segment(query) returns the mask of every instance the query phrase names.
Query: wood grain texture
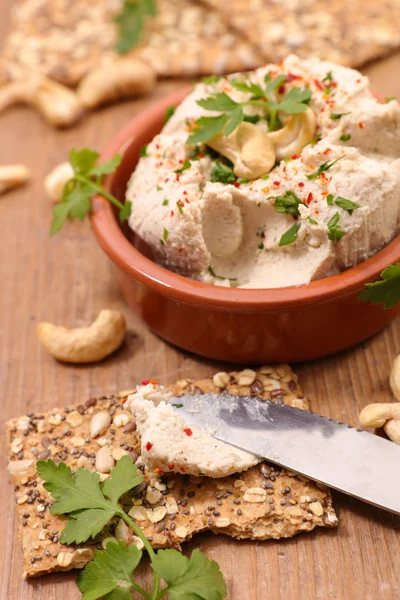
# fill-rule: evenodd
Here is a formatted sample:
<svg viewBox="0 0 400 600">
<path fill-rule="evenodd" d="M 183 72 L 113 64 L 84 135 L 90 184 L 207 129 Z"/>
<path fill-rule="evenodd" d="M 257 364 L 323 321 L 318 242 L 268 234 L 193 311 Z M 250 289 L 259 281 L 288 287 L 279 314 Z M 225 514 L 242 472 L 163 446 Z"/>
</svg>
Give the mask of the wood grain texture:
<svg viewBox="0 0 400 600">
<path fill-rule="evenodd" d="M 0 386 L 3 420 L 34 410 L 41 410 L 132 387 L 147 375 L 168 382 L 184 376 L 200 377 L 211 373 L 222 366 L 186 354 L 166 344 L 149 332 L 124 303 L 111 276 L 110 265 L 98 247 L 87 223 L 70 225 L 52 239 L 48 235 L 51 206 L 43 191 L 43 177 L 54 165 L 63 160 L 70 147 L 88 145 L 101 150 L 111 136 L 124 122 L 154 99 L 164 95 L 182 84 L 177 81 L 159 84 L 154 97 L 109 108 L 91 116 L 77 128 L 62 132 L 54 131 L 29 109 L 19 109 L 0 117 L 0 163 L 22 162 L 32 168 L 34 175 L 31 185 L 0 198 L 0 255 L 1 259 L 0 316 Z M 194 542 L 219 562 L 228 582 L 230 598 L 237 600 L 376 600 L 391 600 L 400 597 L 400 519 L 336 493 L 334 501 L 341 521 L 336 531 L 321 530 L 286 541 L 261 543 L 239 542 L 211 535 L 199 535 Z M 398 322 L 362 346 L 325 360 L 297 366 L 301 383 L 315 411 L 355 424 L 359 409 L 369 402 L 391 401 L 388 377 L 391 361 L 400 350 Z M 107 307 L 121 309 L 128 319 L 129 331 L 125 345 L 111 358 L 96 366 L 74 367 L 57 363 L 40 347 L 35 335 L 36 322 L 46 320 L 72 325 L 90 323 L 100 310 Z M 21 580 L 22 566 L 14 519 L 12 486 L 7 482 L 5 466 L 5 447 L 2 424 L 0 444 L 1 475 L 0 500 L 2 539 L 0 550 L 0 600 L 52 600 L 56 598 L 76 599 L 80 597 L 72 574 L 48 576 L 28 583 Z M 367 68 L 375 89 L 386 95 L 400 95 L 400 80 L 396 77 L 400 64 L 400 54 Z M 0 4 L 0 39 L 4 39 L 11 0 L 2 0 Z M 141 569 L 141 578 L 146 579 L 146 568 Z"/>
</svg>

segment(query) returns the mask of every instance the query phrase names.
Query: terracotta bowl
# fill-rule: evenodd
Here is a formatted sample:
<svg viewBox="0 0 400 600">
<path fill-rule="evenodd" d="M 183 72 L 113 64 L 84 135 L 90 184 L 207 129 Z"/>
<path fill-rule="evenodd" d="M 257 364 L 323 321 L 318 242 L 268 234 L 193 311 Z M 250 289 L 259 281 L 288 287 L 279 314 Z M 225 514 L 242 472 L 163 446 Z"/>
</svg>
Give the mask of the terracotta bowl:
<svg viewBox="0 0 400 600">
<path fill-rule="evenodd" d="M 92 227 L 98 242 L 115 266 L 115 273 L 122 292 L 129 306 L 139 314 L 153 331 L 166 340 L 186 350 L 209 358 L 240 363 L 295 362 L 318 358 L 352 346 L 371 336 L 388 324 L 400 311 L 400 305 L 387 311 L 380 305 L 373 306 L 356 298 L 367 282 L 377 280 L 385 266 L 400 261 L 400 236 L 379 253 L 363 263 L 340 274 L 301 286 L 276 289 L 236 289 L 219 287 L 195 281 L 173 273 L 153 262 L 150 250 L 125 224 L 122 228 L 112 207 L 103 197 L 95 197 L 93 201 Z M 184 89 L 153 105 L 127 124 L 112 140 L 102 156 L 104 161 L 119 153 L 124 155 L 118 171 L 106 180 L 105 186 L 123 202 L 128 180 L 138 161 L 140 147 L 151 140 L 161 130 L 166 107 L 180 103 L 189 90 Z"/>
</svg>

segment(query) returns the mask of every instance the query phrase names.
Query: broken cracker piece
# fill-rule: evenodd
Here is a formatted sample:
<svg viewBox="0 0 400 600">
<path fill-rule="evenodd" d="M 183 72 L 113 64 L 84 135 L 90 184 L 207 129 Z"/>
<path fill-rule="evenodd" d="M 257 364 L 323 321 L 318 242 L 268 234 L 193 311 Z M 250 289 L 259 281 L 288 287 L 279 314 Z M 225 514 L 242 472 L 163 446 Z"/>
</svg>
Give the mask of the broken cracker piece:
<svg viewBox="0 0 400 600">
<path fill-rule="evenodd" d="M 253 539 L 258 540 L 286 538 L 319 527 L 335 527 L 337 523 L 329 489 L 265 462 L 243 473 L 216 480 L 211 478 L 152 473 L 141 465 L 145 478 L 136 497 L 129 493 L 124 499 L 124 507 L 133 517 L 155 548 L 171 547 L 176 548 L 198 532 L 210 530 L 215 533 L 222 533 L 238 539 Z M 98 400 L 92 398 L 85 403 L 65 408 L 56 408 L 44 414 L 35 414 L 12 419 L 7 424 L 10 474 L 14 485 L 19 533 L 23 551 L 24 574 L 28 577 L 85 566 L 97 544 L 107 538 L 125 535 L 118 528 L 118 519 L 110 523 L 94 544 L 85 543 L 75 555 L 77 547 L 61 545 L 58 538 L 65 525 L 65 517 L 50 514 L 49 505 L 52 501 L 35 470 L 36 461 L 51 458 L 56 461 L 63 461 L 73 469 L 80 467 L 95 469 L 96 455 L 101 447 L 109 446 L 112 456 L 118 450 L 118 457 L 127 453 L 140 465 L 140 438 L 134 427 L 134 418 L 124 407 L 124 400 L 114 396 Z M 265 399 L 279 401 L 306 409 L 308 405 L 297 383 L 297 377 L 287 365 L 275 367 L 263 367 L 244 378 L 243 372 L 229 372 L 225 392 L 241 395 L 253 394 Z M 200 380 L 185 379 L 166 387 L 175 395 L 191 393 L 222 392 L 210 377 Z M 94 416 L 101 412 L 109 413 L 107 423 L 97 437 L 91 438 L 90 427 Z M 114 426 L 120 415 L 124 415 L 120 427 Z M 135 536 L 128 536 L 128 542 L 136 543 Z M 70 554 L 76 557 L 69 562 Z M 82 418 L 74 418 L 77 412 Z"/>
</svg>

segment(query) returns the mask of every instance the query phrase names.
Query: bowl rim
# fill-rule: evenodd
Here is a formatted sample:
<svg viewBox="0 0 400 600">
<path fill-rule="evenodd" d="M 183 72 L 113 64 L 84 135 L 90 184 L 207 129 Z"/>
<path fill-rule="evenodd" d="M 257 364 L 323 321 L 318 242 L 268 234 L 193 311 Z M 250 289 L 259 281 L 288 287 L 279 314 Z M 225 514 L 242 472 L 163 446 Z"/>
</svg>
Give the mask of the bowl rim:
<svg viewBox="0 0 400 600">
<path fill-rule="evenodd" d="M 125 274 L 147 287 L 177 301 L 218 309 L 254 310 L 261 309 L 281 310 L 329 301 L 358 293 L 364 287 L 365 283 L 377 280 L 385 267 L 400 260 L 400 236 L 398 236 L 383 249 L 365 261 L 338 274 L 305 284 L 278 288 L 230 288 L 201 282 L 179 275 L 157 264 L 145 256 L 130 243 L 121 229 L 111 204 L 101 196 L 95 196 L 92 201 L 91 225 L 97 241 L 108 256 Z M 135 139 L 146 132 L 149 120 L 160 120 L 169 106 L 179 104 L 193 87 L 186 86 L 168 95 L 142 111 L 126 124 L 112 139 L 100 157 L 100 161 L 108 160 L 118 153 L 124 153 L 127 147 L 135 143 Z M 104 179 L 105 188 L 110 190 L 118 176 L 118 171 Z"/>
</svg>

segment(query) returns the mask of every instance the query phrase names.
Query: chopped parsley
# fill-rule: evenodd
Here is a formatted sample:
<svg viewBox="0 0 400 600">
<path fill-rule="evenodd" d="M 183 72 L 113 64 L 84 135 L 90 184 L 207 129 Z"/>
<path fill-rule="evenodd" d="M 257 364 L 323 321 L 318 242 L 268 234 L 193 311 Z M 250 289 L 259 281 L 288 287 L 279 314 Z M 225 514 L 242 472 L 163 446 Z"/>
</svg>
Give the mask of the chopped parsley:
<svg viewBox="0 0 400 600">
<path fill-rule="evenodd" d="M 352 201 L 347 199 L 340 196 L 338 196 L 335 200 L 335 204 L 341 208 L 345 210 L 351 215 L 352 215 L 353 211 L 361 207 L 360 206 L 360 205 Z"/>
<path fill-rule="evenodd" d="M 236 182 L 236 178 L 232 169 L 232 168 L 218 160 L 216 160 L 213 168 L 211 172 L 211 182 L 219 182 L 229 184 Z"/>
<path fill-rule="evenodd" d="M 301 226 L 301 223 L 296 223 L 288 230 L 283 234 L 280 240 L 279 245 L 280 247 L 285 246 L 294 242 L 297 240 L 297 236 Z"/>
<path fill-rule="evenodd" d="M 178 210 L 180 214 L 183 214 L 183 209 L 182 205 L 180 201 L 177 201 L 176 203 Z"/>
<path fill-rule="evenodd" d="M 388 97 L 385 99 L 385 103 L 391 103 L 389 102 L 394 101 L 398 99 L 394 96 L 390 97 Z"/>
<path fill-rule="evenodd" d="M 328 194 L 326 198 L 327 204 L 329 206 L 331 206 L 333 201 L 333 196 L 332 194 Z"/>
<path fill-rule="evenodd" d="M 214 278 L 222 280 L 228 279 L 230 281 L 237 281 L 237 278 L 232 278 L 220 276 L 216 274 L 212 266 L 213 265 L 209 265 L 207 269 L 208 271 Z"/>
<path fill-rule="evenodd" d="M 317 221 L 316 221 L 310 217 L 308 217 L 307 220 L 308 220 L 310 224 L 316 225 L 318 224 Z"/>
<path fill-rule="evenodd" d="M 306 144 L 305 147 L 309 145 L 314 145 L 320 141 L 322 137 L 322 134 L 316 134 L 311 141 Z"/>
<path fill-rule="evenodd" d="M 340 217 L 338 212 L 336 212 L 327 225 L 328 229 L 328 236 L 331 241 L 335 243 L 340 241 L 343 236 L 345 232 L 341 228 L 339 221 Z"/>
<path fill-rule="evenodd" d="M 318 167 L 317 171 L 305 176 L 310 180 L 313 180 L 318 178 L 323 172 L 325 172 L 332 167 L 332 166 L 345 157 L 344 155 L 333 161 L 328 161 L 322 164 Z"/>
<path fill-rule="evenodd" d="M 265 174 L 261 176 L 260 179 L 264 180 L 268 180 L 270 176 L 269 174 Z"/>
<path fill-rule="evenodd" d="M 183 163 L 182 167 L 173 171 L 177 174 L 180 174 L 191 167 L 191 162 L 186 158 Z"/>
<path fill-rule="evenodd" d="M 163 187 L 162 187 L 158 185 L 157 184 L 156 190 L 159 191 L 163 190 Z"/>
<path fill-rule="evenodd" d="M 172 406 L 176 408 L 182 408 L 184 405 L 181 403 L 173 403 Z"/>
<path fill-rule="evenodd" d="M 169 199 L 165 198 L 163 202 L 162 203 L 163 206 L 168 206 L 169 202 Z"/>
<path fill-rule="evenodd" d="M 347 133 L 348 134 L 343 134 L 340 136 L 340 140 L 343 141 L 347 141 L 351 139 L 351 135 Z"/>
<path fill-rule="evenodd" d="M 260 250 L 264 249 L 264 244 L 265 243 L 261 242 L 258 244 L 258 249 L 262 249 Z"/>
<path fill-rule="evenodd" d="M 240 178 L 239 180 L 238 178 L 238 183 L 241 184 L 246 184 L 250 182 L 250 180 L 246 178 Z"/>
<path fill-rule="evenodd" d="M 172 116 L 174 114 L 176 110 L 176 106 L 172 105 L 168 107 L 167 106 L 164 117 L 164 123 L 167 123 Z"/>
<path fill-rule="evenodd" d="M 140 149 L 139 153 L 140 157 L 147 157 L 148 155 L 147 148 L 148 150 L 148 144 L 144 144 Z"/>
<path fill-rule="evenodd" d="M 340 119 L 343 116 L 350 114 L 350 112 L 346 112 L 344 113 L 331 113 L 330 116 L 331 119 L 336 120 Z"/>
<path fill-rule="evenodd" d="M 168 240 L 169 232 L 166 228 L 164 228 L 163 233 L 163 240 L 166 242 Z"/>
<path fill-rule="evenodd" d="M 324 78 L 323 77 L 322 82 L 331 84 L 333 81 L 333 76 L 331 71 L 328 71 Z"/>
<path fill-rule="evenodd" d="M 288 189 L 284 195 L 278 196 L 274 198 L 273 196 L 268 197 L 267 200 L 275 199 L 275 204 L 274 204 L 276 212 L 281 213 L 290 214 L 294 216 L 300 216 L 300 213 L 298 209 L 299 204 L 302 204 L 302 202 L 298 196 L 292 191 Z"/>
</svg>

